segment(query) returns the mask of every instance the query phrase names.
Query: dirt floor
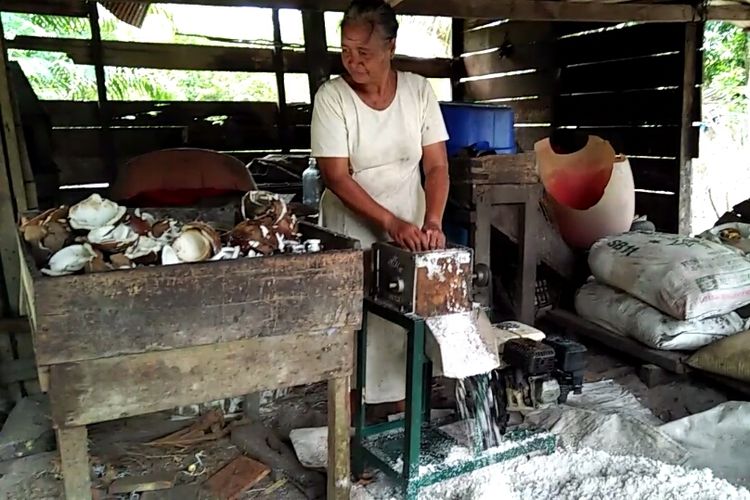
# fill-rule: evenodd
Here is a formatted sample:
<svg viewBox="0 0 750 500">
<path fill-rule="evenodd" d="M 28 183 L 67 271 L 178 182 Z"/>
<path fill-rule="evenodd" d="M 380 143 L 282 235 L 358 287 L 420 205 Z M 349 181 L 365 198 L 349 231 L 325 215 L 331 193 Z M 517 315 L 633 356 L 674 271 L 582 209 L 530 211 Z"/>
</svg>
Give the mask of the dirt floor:
<svg viewBox="0 0 750 500">
<path fill-rule="evenodd" d="M 115 478 L 165 471 L 173 475 L 176 485 L 184 485 L 171 496 L 142 496 L 142 500 L 154 498 L 189 500 L 200 498 L 194 485 L 203 481 L 241 453 L 226 437 L 187 447 L 152 446 L 145 443 L 190 425 L 190 420 L 174 420 L 176 413 L 165 412 L 158 414 L 90 426 L 90 446 L 94 487 L 103 490 Z M 621 360 L 593 346 L 588 346 L 586 382 L 613 379 L 637 396 L 657 417 L 666 422 L 709 409 L 729 399 L 743 399 L 703 382 L 686 379 L 674 380 L 648 389 L 638 376 L 638 366 Z M 58 456 L 54 451 L 0 463 L 0 499 L 36 500 L 62 498 Z M 326 393 L 324 383 L 312 386 L 294 388 L 286 395 L 261 408 L 261 418 L 284 439 L 288 439 L 289 431 L 295 428 L 324 426 L 326 422 Z M 296 500 L 306 498 L 284 477 L 283 470 L 274 472 L 243 495 L 243 499 L 267 498 Z M 438 409 L 453 405 L 452 383 L 444 380 L 437 382 L 433 406 Z M 104 495 L 99 498 L 119 498 Z M 131 500 L 137 497 L 120 496 Z"/>
<path fill-rule="evenodd" d="M 730 399 L 737 400 L 744 400 L 745 398 L 722 389 L 703 381 L 686 378 L 682 378 L 649 388 L 641 380 L 638 375 L 638 368 L 633 364 L 614 357 L 609 353 L 593 345 L 587 345 L 587 366 L 585 376 L 585 382 L 593 382 L 602 380 L 611 379 L 623 386 L 632 393 L 661 420 L 665 423 L 707 410 Z"/>
</svg>

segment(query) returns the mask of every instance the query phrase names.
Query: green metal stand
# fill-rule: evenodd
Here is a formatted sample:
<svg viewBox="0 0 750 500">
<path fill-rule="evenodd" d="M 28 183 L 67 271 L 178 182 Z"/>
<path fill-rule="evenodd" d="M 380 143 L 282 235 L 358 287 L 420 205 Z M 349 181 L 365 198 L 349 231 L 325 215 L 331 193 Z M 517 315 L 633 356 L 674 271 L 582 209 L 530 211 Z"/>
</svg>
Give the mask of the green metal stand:
<svg viewBox="0 0 750 500">
<path fill-rule="evenodd" d="M 411 314 L 405 314 L 366 298 L 363 308 L 363 325 L 358 334 L 355 419 L 355 435 L 353 451 L 353 473 L 359 478 L 367 465 L 377 468 L 397 483 L 403 490 L 408 500 L 416 499 L 421 488 L 497 463 L 539 450 L 550 453 L 555 449 L 555 439 L 552 435 L 525 431 L 506 433 L 506 440 L 515 441 L 515 445 L 490 450 L 460 464 L 445 464 L 445 460 L 453 447 L 458 444 L 451 436 L 430 425 L 430 407 L 432 372 L 432 364 L 425 354 L 425 341 L 426 331 L 424 318 Z M 379 316 L 407 330 L 406 418 L 391 422 L 368 426 L 365 420 L 366 407 L 364 399 L 367 350 L 367 313 Z"/>
</svg>

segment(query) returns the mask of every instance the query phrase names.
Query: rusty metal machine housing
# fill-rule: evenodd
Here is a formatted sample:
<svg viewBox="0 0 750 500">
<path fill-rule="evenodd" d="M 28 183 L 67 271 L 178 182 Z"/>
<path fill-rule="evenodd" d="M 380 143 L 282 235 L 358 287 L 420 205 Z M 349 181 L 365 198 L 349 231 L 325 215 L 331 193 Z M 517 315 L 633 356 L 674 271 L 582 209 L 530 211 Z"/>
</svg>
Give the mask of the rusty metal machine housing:
<svg viewBox="0 0 750 500">
<path fill-rule="evenodd" d="M 473 251 L 469 248 L 458 246 L 450 246 L 446 249 L 421 252 L 412 252 L 389 243 L 374 243 L 373 248 L 373 261 L 375 277 L 373 295 L 376 300 L 405 314 L 415 314 L 425 318 L 441 315 L 468 311 L 472 309 Z"/>
</svg>

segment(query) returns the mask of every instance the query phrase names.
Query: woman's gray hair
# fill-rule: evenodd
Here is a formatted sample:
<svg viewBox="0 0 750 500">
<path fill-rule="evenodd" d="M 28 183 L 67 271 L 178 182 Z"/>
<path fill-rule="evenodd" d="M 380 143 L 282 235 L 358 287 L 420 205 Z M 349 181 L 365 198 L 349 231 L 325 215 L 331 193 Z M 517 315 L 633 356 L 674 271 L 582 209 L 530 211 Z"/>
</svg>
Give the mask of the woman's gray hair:
<svg viewBox="0 0 750 500">
<path fill-rule="evenodd" d="M 345 12 L 341 24 L 342 29 L 348 24 L 364 23 L 371 25 L 373 29 L 379 29 L 386 40 L 395 39 L 399 25 L 396 16 L 395 10 L 386 2 L 382 0 L 353 0 Z"/>
</svg>

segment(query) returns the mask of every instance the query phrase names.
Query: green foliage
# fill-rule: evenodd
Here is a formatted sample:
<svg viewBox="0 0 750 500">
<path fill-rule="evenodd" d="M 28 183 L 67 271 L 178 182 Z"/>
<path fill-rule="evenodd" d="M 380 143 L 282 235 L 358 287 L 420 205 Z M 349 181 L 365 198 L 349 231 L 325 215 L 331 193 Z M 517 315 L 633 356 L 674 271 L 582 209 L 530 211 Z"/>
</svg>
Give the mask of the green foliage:
<svg viewBox="0 0 750 500">
<path fill-rule="evenodd" d="M 190 101 L 227 100 L 276 101 L 278 96 L 274 74 L 230 72 L 162 70 L 138 68 L 105 67 L 108 98 L 116 100 L 186 100 Z M 180 33 L 175 18 L 174 6 L 167 7 L 151 4 L 147 20 L 151 29 L 139 29 L 122 22 L 100 7 L 100 32 L 103 40 L 140 41 L 155 41 L 167 43 L 187 43 L 240 46 L 269 46 L 270 41 L 257 40 L 241 44 L 229 42 L 238 31 L 224 30 L 224 14 L 212 11 L 212 17 L 207 16 L 203 33 L 222 33 L 212 37 Z M 10 58 L 18 61 L 36 92 L 42 99 L 93 100 L 97 98 L 95 73 L 93 67 L 74 64 L 64 53 L 10 50 Z M 449 57 L 451 22 L 445 18 L 400 16 L 399 52 L 422 57 Z M 27 14 L 2 13 L 2 21 L 7 37 L 29 36 L 90 39 L 90 29 L 88 19 Z M 310 100 L 307 79 L 299 75 L 285 75 L 288 100 Z M 301 13 L 285 11 L 282 17 L 282 30 L 290 40 L 302 40 Z M 326 14 L 329 45 L 339 45 L 338 23 L 342 13 L 330 13 Z M 247 27 L 248 32 L 263 37 L 271 16 L 260 15 L 261 9 L 249 14 L 256 24 Z"/>
<path fill-rule="evenodd" d="M 254 100 L 273 101 L 277 99 L 274 75 L 225 72 L 164 70 L 117 67 L 105 67 L 108 98 L 116 100 L 184 100 L 188 101 L 225 100 Z M 19 62 L 36 93 L 42 99 L 81 100 L 97 100 L 97 95 L 94 67 L 74 64 L 64 53 L 17 50 L 10 50 L 10 58 Z M 2 13 L 2 22 L 8 36 L 35 36 L 77 38 L 91 38 L 87 19 L 29 14 Z M 101 19 L 100 26 L 102 38 L 106 40 L 133 39 L 138 30 L 110 17 Z M 165 9 L 151 5 L 149 16 L 163 16 L 162 22 L 171 26 L 171 43 L 190 43 L 194 38 L 178 34 L 170 14 Z"/>
<path fill-rule="evenodd" d="M 704 98 L 710 101 L 726 102 L 733 107 L 739 107 L 744 109 L 747 105 L 748 63 L 748 35 L 740 28 L 730 23 L 720 22 L 707 22 L 704 36 Z"/>
</svg>

